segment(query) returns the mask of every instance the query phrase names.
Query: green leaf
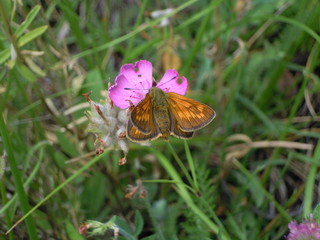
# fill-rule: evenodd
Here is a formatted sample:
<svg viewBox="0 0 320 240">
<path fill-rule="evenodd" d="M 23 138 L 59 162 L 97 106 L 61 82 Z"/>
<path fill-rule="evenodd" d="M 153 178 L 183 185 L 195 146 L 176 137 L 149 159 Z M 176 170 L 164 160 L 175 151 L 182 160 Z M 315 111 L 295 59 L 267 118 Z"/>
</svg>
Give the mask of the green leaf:
<svg viewBox="0 0 320 240">
<path fill-rule="evenodd" d="M 83 207 L 88 213 L 88 217 L 91 218 L 96 218 L 102 211 L 106 200 L 107 192 L 105 185 L 107 181 L 106 176 L 100 173 L 95 173 L 95 174 L 91 176 L 85 184 L 84 189 L 81 195 L 81 200 Z"/>
<path fill-rule="evenodd" d="M 15 34 L 18 39 L 23 33 L 30 25 L 39 12 L 40 8 L 40 5 L 36 5 L 28 14 L 26 17 L 25 21 L 21 23 L 21 25 L 16 29 Z"/>
<path fill-rule="evenodd" d="M 18 44 L 20 47 L 25 45 L 27 43 L 31 41 L 37 37 L 41 35 L 47 30 L 48 26 L 46 25 L 39 27 L 31 31 L 23 36 L 18 40 Z"/>
<path fill-rule="evenodd" d="M 143 218 L 139 210 L 136 210 L 135 213 L 135 220 L 134 218 L 135 228 L 134 235 L 138 237 L 138 236 L 141 232 L 143 228 L 144 222 Z"/>
<path fill-rule="evenodd" d="M 265 197 L 263 193 L 259 187 L 258 187 L 256 183 L 251 182 L 250 184 L 249 182 L 249 187 L 248 187 L 251 193 L 251 195 L 257 207 L 261 207 L 265 199 Z"/>
<path fill-rule="evenodd" d="M 90 98 L 94 99 L 98 99 L 102 96 L 100 96 L 100 91 L 108 88 L 106 83 L 104 84 L 101 74 L 98 69 L 94 69 L 90 71 L 89 71 L 84 81 L 84 85 L 89 84 L 91 84 L 90 85 L 81 89 L 82 93 L 92 91 L 92 93 L 90 96 Z"/>
<path fill-rule="evenodd" d="M 318 205 L 314 208 L 313 213 L 313 220 L 314 218 L 319 225 L 320 223 L 320 204 L 316 204 Z"/>
<path fill-rule="evenodd" d="M 74 144 L 71 140 L 66 134 L 67 133 L 59 132 L 57 130 L 56 135 L 58 139 L 59 144 L 62 150 L 71 156 L 74 157 L 78 155 L 78 153 L 77 149 Z"/>
<path fill-rule="evenodd" d="M 69 223 L 71 222 L 66 220 L 65 223 L 65 227 L 68 237 L 68 239 L 73 240 L 84 240 L 85 238 L 79 234 L 79 233 L 75 228 L 72 223 Z"/>
<path fill-rule="evenodd" d="M 47 215 L 43 212 L 39 210 L 38 210 L 34 212 L 36 213 L 35 214 L 36 218 L 35 216 L 37 226 L 42 230 L 40 231 L 47 231 L 51 229 L 51 226 L 48 220 L 48 215 Z"/>
<path fill-rule="evenodd" d="M 1 64 L 7 60 L 10 56 L 10 48 L 7 48 L 0 52 L 0 64 Z"/>
<path fill-rule="evenodd" d="M 59 151 L 55 151 L 54 154 L 53 159 L 54 161 L 60 169 L 63 169 L 66 165 L 66 161 L 68 160 L 66 156 Z"/>
<path fill-rule="evenodd" d="M 37 78 L 33 72 L 28 68 L 25 65 L 17 63 L 16 66 L 16 67 L 18 71 L 21 75 L 21 76 L 30 82 L 34 82 L 38 79 Z"/>
<path fill-rule="evenodd" d="M 44 77 L 46 74 L 39 66 L 35 64 L 31 58 L 25 58 L 25 60 L 28 66 L 36 75 L 40 77 Z"/>
<path fill-rule="evenodd" d="M 130 227 L 124 220 L 116 216 L 115 215 L 114 222 L 120 230 L 120 234 L 124 236 L 127 240 L 134 240 L 138 239 L 134 236 Z"/>
</svg>

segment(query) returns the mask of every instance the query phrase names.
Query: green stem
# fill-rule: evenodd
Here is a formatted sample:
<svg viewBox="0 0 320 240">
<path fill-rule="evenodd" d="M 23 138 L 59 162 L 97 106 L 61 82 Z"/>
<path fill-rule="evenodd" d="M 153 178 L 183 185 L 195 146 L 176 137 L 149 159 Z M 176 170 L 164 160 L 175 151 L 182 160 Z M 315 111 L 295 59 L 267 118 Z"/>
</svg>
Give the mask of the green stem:
<svg viewBox="0 0 320 240">
<path fill-rule="evenodd" d="M 305 217 L 309 216 L 312 211 L 312 205 L 314 188 L 316 187 L 315 183 L 316 175 L 318 167 L 317 164 L 313 163 L 311 163 L 311 165 L 308 176 L 307 177 L 304 196 L 305 196 L 303 204 L 304 210 L 303 209 L 303 214 Z M 318 141 L 314 154 L 313 158 L 313 162 L 317 162 L 319 160 L 320 156 L 320 141 Z"/>
<path fill-rule="evenodd" d="M 231 239 L 226 232 L 221 231 L 220 227 L 218 226 L 196 205 L 184 184 L 177 184 L 176 187 L 178 193 L 193 213 L 197 215 L 215 234 L 219 234 L 219 239 L 224 240 L 229 240 Z M 163 154 L 156 150 L 151 148 L 147 149 L 154 154 L 158 159 L 161 164 L 166 170 L 172 179 L 178 182 L 182 182 L 182 180 L 178 173 L 169 161 L 165 158 Z"/>
<path fill-rule="evenodd" d="M 141 182 L 150 183 L 156 183 L 163 184 L 161 183 L 173 184 L 183 184 L 188 190 L 196 195 L 197 195 L 197 192 L 191 187 L 183 182 L 178 182 L 174 180 L 160 179 L 156 179 L 158 180 L 144 180 Z"/>
<path fill-rule="evenodd" d="M 1 113 L 0 120 L 0 132 L 2 136 L 3 140 L 4 148 L 6 150 L 8 157 L 8 161 L 11 171 L 15 184 L 22 212 L 25 214 L 29 211 L 30 207 L 27 196 L 24 190 L 20 175 L 15 158 L 13 153 L 13 149 L 7 130 L 6 125 L 3 118 L 3 116 Z M 35 225 L 32 216 L 25 218 L 26 225 L 29 236 L 30 239 L 37 240 L 38 238 Z"/>
<path fill-rule="evenodd" d="M 194 162 L 189 148 L 188 144 L 186 140 L 183 140 L 184 144 L 186 155 L 189 165 L 190 170 L 192 175 L 194 186 L 196 191 L 199 191 L 199 188 L 197 180 L 197 176 L 196 174 Z"/>
<path fill-rule="evenodd" d="M 188 172 L 188 171 L 179 157 L 170 143 L 168 141 L 168 144 L 172 153 L 173 156 L 183 172 L 188 181 L 192 186 L 197 193 L 197 188 L 195 188 L 195 186 L 194 182 L 192 178 Z"/>
</svg>

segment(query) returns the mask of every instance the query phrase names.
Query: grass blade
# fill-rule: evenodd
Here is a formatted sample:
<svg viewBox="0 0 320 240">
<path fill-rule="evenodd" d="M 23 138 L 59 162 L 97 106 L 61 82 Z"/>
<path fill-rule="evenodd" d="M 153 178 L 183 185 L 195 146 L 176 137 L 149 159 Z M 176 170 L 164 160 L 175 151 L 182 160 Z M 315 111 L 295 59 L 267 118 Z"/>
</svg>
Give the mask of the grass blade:
<svg viewBox="0 0 320 240">
<path fill-rule="evenodd" d="M 19 170 L 15 159 L 14 152 L 9 136 L 6 125 L 3 118 L 3 116 L 1 113 L 0 120 L 0 132 L 3 139 L 4 148 L 5 148 L 8 156 L 8 160 L 11 171 L 14 179 L 15 185 L 19 200 L 22 212 L 26 215 L 30 208 L 30 207 L 27 196 L 24 190 Z M 32 239 L 37 240 L 38 238 L 34 222 L 32 216 L 27 217 L 29 218 L 25 218 L 27 229 L 30 239 Z"/>
</svg>

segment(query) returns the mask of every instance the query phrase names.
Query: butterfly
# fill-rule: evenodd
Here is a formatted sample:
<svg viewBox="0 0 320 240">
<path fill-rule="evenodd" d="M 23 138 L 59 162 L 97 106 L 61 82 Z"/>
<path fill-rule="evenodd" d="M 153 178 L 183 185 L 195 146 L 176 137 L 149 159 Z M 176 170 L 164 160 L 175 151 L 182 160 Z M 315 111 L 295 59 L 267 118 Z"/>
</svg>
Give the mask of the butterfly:
<svg viewBox="0 0 320 240">
<path fill-rule="evenodd" d="M 209 124 L 215 117 L 215 111 L 207 105 L 173 92 L 165 92 L 159 88 L 153 86 L 146 95 L 144 99 L 135 106 L 130 113 L 126 131 L 127 138 L 134 142 L 138 142 L 152 140 L 159 138 L 166 140 L 168 140 L 171 135 L 178 138 L 187 139 L 191 138 L 194 134 L 194 131 L 202 128 Z"/>
</svg>

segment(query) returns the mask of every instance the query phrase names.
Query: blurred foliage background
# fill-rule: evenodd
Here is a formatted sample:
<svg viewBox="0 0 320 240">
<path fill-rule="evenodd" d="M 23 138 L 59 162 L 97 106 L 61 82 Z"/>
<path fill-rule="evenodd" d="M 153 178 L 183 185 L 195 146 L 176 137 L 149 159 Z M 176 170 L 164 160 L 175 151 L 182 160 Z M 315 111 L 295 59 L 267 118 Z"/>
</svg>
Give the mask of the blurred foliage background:
<svg viewBox="0 0 320 240">
<path fill-rule="evenodd" d="M 287 225 L 289 221 L 308 216 L 319 201 L 320 115 L 319 47 L 320 41 L 320 5 L 318 0 L 210 0 L 169 1 L 127 0 L 119 1 L 97 0 L 86 1 L 74 0 L 34 1 L 0 0 L 0 80 L 1 180 L 0 239 L 108 239 L 113 237 L 113 228 L 106 231 L 104 235 L 89 237 L 89 226 L 81 223 L 91 219 L 104 223 L 110 221 L 120 228 L 120 239 L 282 239 L 288 232 Z M 123 64 L 135 62 L 143 58 L 153 63 L 155 79 L 160 79 L 166 69 L 174 68 L 190 82 L 187 96 L 212 106 L 217 114 L 216 119 L 187 142 L 172 138 L 169 143 L 157 140 L 146 146 L 131 143 L 126 165 L 119 166 L 118 162 L 122 155 L 117 149 L 106 149 L 102 155 L 95 156 L 94 136 L 85 132 L 88 122 L 84 114 L 89 106 L 82 94 L 91 91 L 91 100 L 105 99 L 108 84 L 113 82 Z M 6 235 L 7 230 L 27 213 L 31 214 Z M 157 11 L 168 9 L 163 16 Z"/>
</svg>

